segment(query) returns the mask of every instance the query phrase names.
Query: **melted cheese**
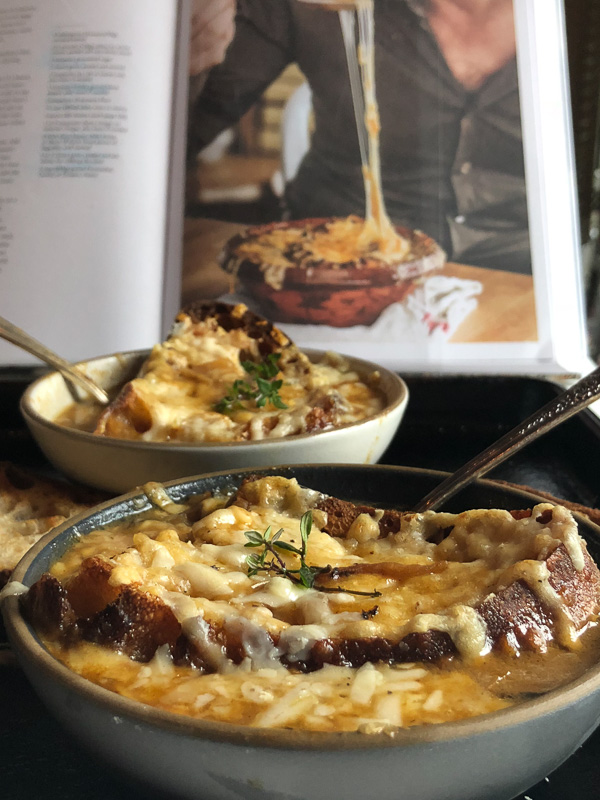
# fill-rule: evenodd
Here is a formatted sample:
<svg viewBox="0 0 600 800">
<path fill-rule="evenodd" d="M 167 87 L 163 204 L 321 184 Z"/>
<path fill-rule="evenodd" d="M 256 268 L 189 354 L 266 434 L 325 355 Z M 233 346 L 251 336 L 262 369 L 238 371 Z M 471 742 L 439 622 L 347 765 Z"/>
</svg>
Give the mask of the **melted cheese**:
<svg viewBox="0 0 600 800">
<path fill-rule="evenodd" d="M 529 677 L 523 691 L 537 691 L 527 653 L 508 663 L 491 651 L 486 626 L 475 607 L 513 580 L 524 580 L 554 616 L 559 644 L 573 650 L 583 629 L 576 630 L 563 599 L 551 588 L 545 557 L 559 545 L 569 543 L 575 567 L 584 549 L 574 520 L 566 509 L 545 503 L 535 506 L 530 517 L 516 519 L 503 510 L 477 510 L 456 514 L 430 512 L 404 515 L 399 531 L 382 539 L 374 536 L 373 517 L 359 516 L 344 538 L 336 538 L 317 526 L 326 524 L 326 515 L 315 510 L 306 556 L 308 565 L 356 569 L 333 584 L 343 591 L 332 594 L 304 587 L 270 570 L 248 575 L 246 531 L 281 531 L 279 541 L 300 547 L 299 517 L 323 498 L 318 492 L 300 487 L 296 481 L 274 476 L 245 484 L 242 504 L 221 506 L 207 500 L 204 516 L 189 525 L 184 514 L 167 515 L 161 495 L 152 487 L 151 495 L 160 501 L 156 512 L 148 518 L 92 533 L 77 543 L 51 569 L 63 581 L 76 574 L 90 553 L 100 552 L 111 567 L 110 584 L 117 588 L 132 584 L 170 606 L 185 634 L 215 674 L 200 674 L 192 667 L 176 667 L 162 648 L 148 665 L 135 664 L 122 656 L 83 642 L 73 647 L 55 642 L 47 645 L 74 670 L 122 694 L 178 713 L 262 727 L 288 726 L 313 730 L 358 730 L 367 733 L 400 726 L 452 720 L 496 710 L 516 701 L 494 688 L 517 678 L 521 664 Z M 411 632 L 444 631 L 456 645 L 459 658 L 438 665 L 366 664 L 358 669 L 328 666 L 308 675 L 297 673 L 293 666 L 308 660 L 317 641 L 378 637 L 397 642 Z M 243 643 L 245 656 L 239 665 L 231 661 L 223 644 L 209 634 L 215 626 Z M 297 570 L 298 556 L 280 549 L 281 564 Z M 545 675 L 555 653 L 551 648 L 537 668 Z M 439 545 L 429 541 L 433 531 L 451 531 Z M 425 567 L 424 571 L 400 573 L 401 565 Z M 379 593 L 377 597 L 352 592 Z"/>
<path fill-rule="evenodd" d="M 437 613 L 419 614 L 414 617 L 409 624 L 410 632 L 424 633 L 429 630 L 435 630 L 447 633 L 452 639 L 458 651 L 466 658 L 474 658 L 485 654 L 489 649 L 486 625 L 473 607 L 461 604 L 455 604 L 443 614 Z"/>
</svg>

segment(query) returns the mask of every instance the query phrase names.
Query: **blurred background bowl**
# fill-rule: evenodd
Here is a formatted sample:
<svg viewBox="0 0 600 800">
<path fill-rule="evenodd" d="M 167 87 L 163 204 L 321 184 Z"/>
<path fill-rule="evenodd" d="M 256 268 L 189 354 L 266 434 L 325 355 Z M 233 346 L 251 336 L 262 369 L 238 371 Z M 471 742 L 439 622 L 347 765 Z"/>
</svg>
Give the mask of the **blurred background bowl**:
<svg viewBox="0 0 600 800">
<path fill-rule="evenodd" d="M 39 378 L 26 389 L 21 401 L 21 411 L 33 436 L 49 461 L 64 474 L 78 482 L 114 493 L 125 492 L 148 481 L 165 481 L 211 471 L 307 462 L 375 463 L 384 453 L 399 426 L 408 402 L 408 390 L 403 380 L 396 374 L 368 361 L 347 357 L 350 366 L 364 378 L 378 370 L 381 376 L 380 387 L 386 398 L 385 408 L 377 414 L 355 423 L 328 430 L 276 439 L 220 443 L 205 443 L 132 441 L 101 436 L 60 425 L 55 420 L 73 401 L 73 395 L 61 375 L 54 372 Z M 96 358 L 79 365 L 89 376 L 110 393 L 136 375 L 148 352 L 138 351 Z M 321 351 L 305 350 L 310 359 L 316 362 L 325 354 Z"/>
<path fill-rule="evenodd" d="M 16 657 L 47 706 L 83 746 L 115 768 L 171 797 L 210 800 L 259 797 L 268 800 L 370 800 L 509 800 L 544 778 L 578 748 L 600 722 L 600 666 L 596 663 L 582 677 L 562 687 L 508 709 L 458 722 L 401 729 L 395 734 L 326 733 L 256 728 L 201 721 L 170 713 L 119 696 L 71 672 L 48 653 L 20 614 L 18 598 L 10 595 L 1 603 L 7 629 Z M 302 485 L 349 500 L 384 507 L 409 508 L 443 479 L 444 473 L 403 467 L 324 464 L 285 467 L 261 472 L 295 477 Z M 133 517 L 150 507 L 144 494 L 133 493 L 105 504 L 48 534 L 18 565 L 12 578 L 30 587 L 79 537 L 115 521 Z M 449 512 L 479 507 L 528 508 L 540 500 L 534 494 L 482 479 L 466 488 L 449 502 Z M 239 485 L 249 471 L 208 475 L 167 485 L 168 494 L 177 503 L 203 491 L 228 491 Z M 578 515 L 579 528 L 597 562 L 600 549 L 600 528 Z"/>
<path fill-rule="evenodd" d="M 281 288 L 276 288 L 265 281 L 264 265 L 249 258 L 240 258 L 236 251 L 246 238 L 276 229 L 296 228 L 305 224 L 311 227 L 326 223 L 326 218 L 272 223 L 247 229 L 245 233 L 236 235 L 227 243 L 221 258 L 222 267 L 234 276 L 237 291 L 251 299 L 254 306 L 269 319 L 279 322 L 292 323 L 320 324 L 343 328 L 358 325 L 371 325 L 388 306 L 402 301 L 412 292 L 421 276 L 441 268 L 446 260 L 446 255 L 433 239 L 420 231 L 397 227 L 398 233 L 410 241 L 413 254 L 411 259 L 388 265 L 340 265 L 324 262 L 320 265 L 294 266 L 286 269 Z"/>
</svg>

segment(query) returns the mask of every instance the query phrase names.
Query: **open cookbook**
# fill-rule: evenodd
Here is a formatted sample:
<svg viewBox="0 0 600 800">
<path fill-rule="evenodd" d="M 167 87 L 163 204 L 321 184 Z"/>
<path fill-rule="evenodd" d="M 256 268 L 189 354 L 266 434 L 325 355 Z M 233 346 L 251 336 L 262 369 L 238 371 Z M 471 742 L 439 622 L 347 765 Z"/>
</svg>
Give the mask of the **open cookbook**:
<svg viewBox="0 0 600 800">
<path fill-rule="evenodd" d="M 106 352 L 148 346 L 165 334 L 179 306 L 187 73 L 187 5 L 173 0 L 153 0 L 150 8 L 146 0 L 71 0 L 0 0 L 0 314 L 69 359 L 81 359 Z M 0 365 L 28 363 L 35 360 L 6 342 L 0 341 Z"/>
<path fill-rule="evenodd" d="M 223 1 L 221 13 L 210 18 L 215 3 L 156 0 L 149 15 L 144 1 L 0 0 L 2 119 L 0 158 L 0 313 L 70 359 L 149 346 L 162 339 L 179 306 L 196 300 L 240 301 L 277 324 L 300 346 L 334 350 L 374 360 L 402 372 L 429 372 L 576 375 L 588 370 L 562 4 L 559 0 L 500 0 L 493 18 L 456 19 L 447 11 L 455 4 L 414 0 L 239 0 L 234 20 L 232 3 Z M 0 365 L 31 360 L 0 341 Z M 184 172 L 188 182 L 182 247 Z"/>
<path fill-rule="evenodd" d="M 301 345 L 335 349 L 375 360 L 402 371 L 560 374 L 587 371 L 583 305 L 562 7 L 560 0 L 505 0 L 494 3 L 494 15 L 457 15 L 455 2 L 357 0 L 324 2 L 250 0 L 240 4 L 229 46 L 207 71 L 201 91 L 191 106 L 189 128 L 199 187 L 189 207 L 188 237 L 192 247 L 183 288 L 244 302 L 271 318 Z M 276 170 L 250 201 L 252 168 L 271 156 Z"/>
</svg>

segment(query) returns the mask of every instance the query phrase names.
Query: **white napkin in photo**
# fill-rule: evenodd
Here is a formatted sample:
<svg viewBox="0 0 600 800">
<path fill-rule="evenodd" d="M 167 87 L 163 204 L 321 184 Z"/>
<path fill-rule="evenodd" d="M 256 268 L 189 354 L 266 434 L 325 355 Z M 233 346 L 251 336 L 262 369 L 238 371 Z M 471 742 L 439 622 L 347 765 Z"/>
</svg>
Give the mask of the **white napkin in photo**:
<svg viewBox="0 0 600 800">
<path fill-rule="evenodd" d="M 401 302 L 394 303 L 386 308 L 371 326 L 362 325 L 343 328 L 325 325 L 280 323 L 277 319 L 273 319 L 292 340 L 307 344 L 329 340 L 336 342 L 358 341 L 365 342 L 416 341 L 446 341 L 463 321 L 477 306 L 477 297 L 483 290 L 482 284 L 478 281 L 440 275 L 433 275 L 419 280 L 418 284 L 411 294 Z M 254 308 L 253 299 L 238 293 L 221 296 L 220 300 L 231 303 L 243 302 L 250 307 Z"/>
</svg>

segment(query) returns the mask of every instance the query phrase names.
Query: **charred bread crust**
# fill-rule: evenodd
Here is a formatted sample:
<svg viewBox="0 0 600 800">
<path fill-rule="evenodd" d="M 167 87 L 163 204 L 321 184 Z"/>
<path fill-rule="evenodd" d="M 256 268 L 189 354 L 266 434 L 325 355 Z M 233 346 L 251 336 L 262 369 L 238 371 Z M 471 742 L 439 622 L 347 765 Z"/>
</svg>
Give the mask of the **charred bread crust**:
<svg viewBox="0 0 600 800">
<path fill-rule="evenodd" d="M 291 340 L 278 328 L 265 318 L 255 313 L 242 304 L 235 305 L 216 301 L 207 303 L 193 303 L 184 307 L 176 318 L 176 322 L 181 319 L 183 315 L 188 315 L 194 324 L 210 319 L 215 320 L 220 327 L 227 332 L 237 329 L 243 329 L 249 337 L 257 341 L 258 347 L 262 357 L 274 352 L 278 352 L 292 345 Z"/>
<path fill-rule="evenodd" d="M 327 514 L 327 520 L 323 526 L 323 530 L 330 535 L 339 538 L 345 537 L 352 524 L 360 514 L 367 514 L 378 521 L 380 538 L 383 538 L 399 530 L 404 513 L 396 510 L 378 510 L 373 507 L 365 505 L 358 505 L 333 497 L 326 497 L 314 506 Z"/>
<path fill-rule="evenodd" d="M 78 617 L 89 617 L 99 612 L 118 597 L 120 589 L 111 585 L 109 580 L 112 570 L 111 564 L 106 560 L 97 556 L 93 556 L 84 560 L 79 571 L 70 578 L 65 584 L 69 601 Z"/>
<path fill-rule="evenodd" d="M 587 551 L 583 550 L 584 562 L 583 569 L 579 572 L 575 569 L 564 545 L 560 545 L 547 557 L 546 562 L 550 575 L 549 582 L 553 589 L 560 595 L 564 602 L 569 615 L 577 628 L 581 628 L 592 615 L 599 613 L 598 600 L 600 593 L 600 573 L 597 566 Z"/>
<path fill-rule="evenodd" d="M 312 408 L 308 413 L 306 419 L 306 431 L 309 433 L 329 427 L 334 424 L 336 417 L 336 402 L 335 398 L 326 396 L 314 404 Z"/>
<path fill-rule="evenodd" d="M 117 598 L 100 611 L 87 618 L 77 617 L 70 600 L 68 590 L 53 576 L 45 573 L 21 600 L 24 615 L 38 630 L 54 639 L 63 635 L 71 644 L 79 639 L 95 643 L 126 654 L 134 660 L 144 662 L 150 661 L 159 647 L 166 644 L 176 664 L 192 664 L 206 673 L 214 670 L 200 656 L 193 642 L 182 632 L 182 628 L 169 607 L 157 597 L 137 590 L 135 586 L 125 586 Z M 282 664 L 306 672 L 314 671 L 328 664 L 357 667 L 367 662 L 405 663 L 415 661 L 432 662 L 456 652 L 453 642 L 447 634 L 437 631 L 427 631 L 423 633 L 411 633 L 398 642 L 378 637 L 366 639 L 324 639 L 315 642 L 305 660 L 292 662 L 282 655 Z M 218 627 L 211 625 L 208 630 L 209 639 L 220 645 L 233 663 L 240 664 L 247 655 L 242 638 L 232 626 Z M 277 640 L 271 636 L 272 643 L 276 644 Z"/>
<path fill-rule="evenodd" d="M 136 435 L 145 433 L 152 425 L 151 411 L 143 399 L 129 382 L 123 388 L 116 397 L 104 410 L 99 417 L 95 432 L 106 436 L 127 439 L 136 438 Z"/>
<path fill-rule="evenodd" d="M 487 598 L 474 608 L 486 624 L 489 644 L 495 650 L 517 653 L 521 650 L 545 652 L 549 642 L 553 640 L 555 623 L 551 610 L 546 608 L 524 581 L 519 580 Z M 328 639 L 315 642 L 306 661 L 293 663 L 297 668 L 309 672 L 320 668 L 326 664 L 341 666 L 359 667 L 368 661 L 382 661 L 386 663 L 433 662 L 456 654 L 456 648 L 450 636 L 442 631 L 432 629 L 422 633 L 411 633 L 396 642 L 386 638 Z M 552 586 L 561 596 L 576 627 L 583 627 L 590 615 L 598 613 L 598 599 L 600 592 L 600 574 L 589 554 L 585 553 L 585 565 L 581 574 L 576 571 L 564 546 L 560 545 L 546 560 Z"/>
<path fill-rule="evenodd" d="M 77 637 L 78 631 L 77 617 L 69 600 L 66 589 L 58 579 L 48 573 L 44 573 L 37 582 L 32 585 L 27 593 L 22 597 L 21 604 L 24 615 L 33 623 L 38 631 L 53 638 L 64 634 L 69 640 Z"/>
<path fill-rule="evenodd" d="M 140 591 L 134 586 L 125 586 L 117 598 L 103 609 L 90 617 L 78 620 L 78 624 L 83 640 L 110 647 L 126 654 L 133 660 L 145 662 L 151 659 L 159 647 L 165 644 L 172 648 L 181 634 L 181 626 L 171 609 L 157 597 Z"/>
<path fill-rule="evenodd" d="M 456 653 L 456 649 L 449 635 L 440 631 L 430 630 L 423 633 L 411 633 L 398 642 L 384 637 L 359 638 L 351 639 L 344 638 L 319 640 L 312 646 L 308 659 L 286 664 L 304 672 L 312 672 L 328 665 L 358 668 L 368 662 L 393 664 L 418 662 L 433 663 L 445 657 L 452 656 Z"/>
<path fill-rule="evenodd" d="M 516 651 L 520 649 L 544 651 L 553 636 L 554 621 L 552 610 L 546 607 L 524 581 L 518 580 L 485 600 L 476 609 L 486 623 L 490 640 L 496 648 Z M 575 569 L 566 548 L 561 543 L 545 560 L 550 574 L 549 583 L 562 599 L 569 616 L 578 629 L 584 626 L 589 618 L 598 613 L 598 599 L 600 592 L 600 572 L 588 553 L 584 550 L 584 568 L 579 572 Z"/>
<path fill-rule="evenodd" d="M 322 495 L 320 499 L 316 502 L 314 508 L 325 513 L 326 517 L 321 526 L 323 531 L 336 538 L 345 538 L 352 524 L 360 514 L 367 514 L 378 521 L 380 536 L 382 538 L 398 531 L 405 512 L 394 510 L 379 509 L 366 505 L 359 505 L 332 496 Z M 248 509 L 256 499 L 248 495 L 248 491 L 253 483 L 261 478 L 261 474 L 250 474 L 243 479 L 238 488 L 229 500 L 228 505 L 239 505 Z"/>
</svg>

